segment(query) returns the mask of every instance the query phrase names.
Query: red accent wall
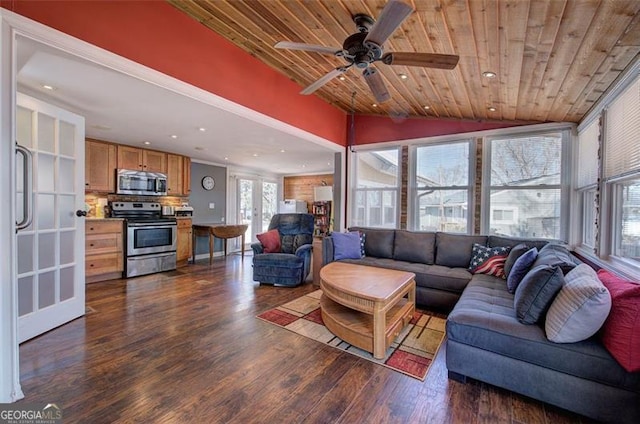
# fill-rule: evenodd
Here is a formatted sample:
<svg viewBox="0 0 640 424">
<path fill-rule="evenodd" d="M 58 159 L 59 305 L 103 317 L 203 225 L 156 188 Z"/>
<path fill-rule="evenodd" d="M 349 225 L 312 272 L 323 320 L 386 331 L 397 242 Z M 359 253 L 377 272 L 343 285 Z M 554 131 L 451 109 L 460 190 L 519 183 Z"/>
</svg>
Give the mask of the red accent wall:
<svg viewBox="0 0 640 424">
<path fill-rule="evenodd" d="M 232 101 L 329 140 L 343 146 L 347 146 L 348 118 L 346 113 L 315 96 L 303 96 L 299 94 L 300 86 L 164 1 L 70 1 L 0 0 L 0 6 L 203 89 Z M 508 121 L 475 121 L 416 118 L 400 120 L 379 116 L 366 116 L 356 115 L 355 120 L 355 144 L 359 145 L 380 142 L 402 140 L 524 125 L 532 122 Z"/>
<path fill-rule="evenodd" d="M 393 118 L 381 116 L 356 115 L 354 125 L 354 145 L 360 145 L 381 142 L 412 139 L 487 130 L 534 124 L 540 122 L 511 121 L 460 120 L 448 119 L 424 118 Z"/>
<path fill-rule="evenodd" d="M 190 17 L 163 1 L 30 1 L 0 0 L 0 6 L 73 36 L 247 107 L 344 146 L 346 142 L 347 114 L 315 96 L 303 96 L 299 94 L 301 87 Z"/>
</svg>

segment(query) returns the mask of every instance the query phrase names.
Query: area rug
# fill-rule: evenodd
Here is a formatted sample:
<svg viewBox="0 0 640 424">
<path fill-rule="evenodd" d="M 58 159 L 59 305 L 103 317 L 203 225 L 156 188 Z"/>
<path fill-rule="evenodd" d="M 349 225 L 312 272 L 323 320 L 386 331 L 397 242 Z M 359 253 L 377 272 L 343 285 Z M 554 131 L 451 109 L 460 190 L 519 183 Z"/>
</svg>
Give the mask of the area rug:
<svg viewBox="0 0 640 424">
<path fill-rule="evenodd" d="M 322 291 L 318 290 L 313 292 L 258 315 L 257 318 L 284 328 L 301 335 L 361 357 L 412 377 L 424 381 L 430 366 L 444 338 L 446 320 L 422 311 L 416 311 L 410 323 L 399 335 L 387 351 L 384 359 L 379 360 L 374 358 L 372 354 L 349 344 L 331 333 L 323 324 L 320 308 L 320 298 Z"/>
</svg>

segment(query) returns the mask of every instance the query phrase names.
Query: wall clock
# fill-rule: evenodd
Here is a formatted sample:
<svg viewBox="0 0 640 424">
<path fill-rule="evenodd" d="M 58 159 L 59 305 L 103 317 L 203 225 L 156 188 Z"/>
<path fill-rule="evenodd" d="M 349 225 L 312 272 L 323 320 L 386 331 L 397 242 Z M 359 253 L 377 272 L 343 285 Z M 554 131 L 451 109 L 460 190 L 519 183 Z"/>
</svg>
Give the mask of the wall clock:
<svg viewBox="0 0 640 424">
<path fill-rule="evenodd" d="M 204 176 L 201 182 L 202 186 L 205 190 L 211 190 L 213 189 L 215 185 L 215 181 L 213 177 L 209 176 Z"/>
</svg>

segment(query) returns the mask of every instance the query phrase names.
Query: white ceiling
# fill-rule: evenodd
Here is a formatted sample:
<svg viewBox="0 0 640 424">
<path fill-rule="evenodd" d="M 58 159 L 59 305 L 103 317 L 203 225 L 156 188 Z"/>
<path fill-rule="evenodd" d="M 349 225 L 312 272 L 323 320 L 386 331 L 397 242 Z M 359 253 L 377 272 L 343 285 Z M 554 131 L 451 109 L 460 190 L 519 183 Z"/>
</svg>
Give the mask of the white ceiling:
<svg viewBox="0 0 640 424">
<path fill-rule="evenodd" d="M 341 149 L 329 142 L 318 142 L 316 137 L 298 130 L 301 135 L 270 126 L 194 99 L 23 37 L 18 38 L 18 90 L 78 114 L 85 117 L 86 137 L 185 155 L 197 160 L 240 168 L 258 173 L 286 175 L 321 173 L 333 173 L 334 152 Z M 43 88 L 44 84 L 54 86 L 54 91 Z"/>
</svg>

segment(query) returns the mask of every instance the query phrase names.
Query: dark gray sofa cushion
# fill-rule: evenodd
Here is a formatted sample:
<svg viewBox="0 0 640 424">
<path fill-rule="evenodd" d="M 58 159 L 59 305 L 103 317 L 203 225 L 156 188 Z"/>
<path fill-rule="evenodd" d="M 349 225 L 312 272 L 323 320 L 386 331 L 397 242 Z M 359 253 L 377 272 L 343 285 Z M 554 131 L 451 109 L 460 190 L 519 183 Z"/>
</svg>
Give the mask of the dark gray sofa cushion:
<svg viewBox="0 0 640 424">
<path fill-rule="evenodd" d="M 446 233 L 438 232 L 436 235 L 436 257 L 435 264 L 445 266 L 467 268 L 469 264 L 472 254 L 472 249 L 474 242 L 485 246 L 488 236 Z"/>
<path fill-rule="evenodd" d="M 508 247 L 513 247 L 519 244 L 523 243 L 530 248 L 535 247 L 539 250 L 550 242 L 548 239 L 525 238 L 513 237 L 509 237 L 494 235 L 488 235 L 487 245 L 491 247 L 499 247 L 503 246 Z"/>
<path fill-rule="evenodd" d="M 556 296 L 561 289 L 564 283 L 564 278 L 561 269 L 555 266 L 541 265 L 536 267 L 532 267 L 522 280 L 515 291 L 514 302 L 517 316 L 519 321 L 524 324 L 535 324 L 544 318 L 548 309 Z"/>
<path fill-rule="evenodd" d="M 359 231 L 365 233 L 365 256 L 371 256 L 379 258 L 393 258 L 393 253 L 395 234 L 395 230 L 391 229 L 375 229 L 359 227 L 352 227 L 349 231 Z"/>
<path fill-rule="evenodd" d="M 431 232 L 412 232 L 404 230 L 395 230 L 395 237 L 394 248 L 393 255 L 394 259 L 402 261 L 419 263 L 431 265 L 434 263 L 435 255 L 435 233 Z"/>
<path fill-rule="evenodd" d="M 559 266 L 563 273 L 566 274 L 578 265 L 577 264 L 572 257 L 569 251 L 565 245 L 554 243 L 549 243 L 539 250 L 538 256 L 536 260 L 532 265 L 532 269 L 540 265 Z"/>
<path fill-rule="evenodd" d="M 520 243 L 512 247 L 506 260 L 504 266 L 504 274 L 507 279 L 509 275 L 513 266 L 520 256 L 527 252 L 530 248 L 524 243 Z M 498 246 L 492 246 L 495 247 L 500 247 Z"/>
<path fill-rule="evenodd" d="M 627 373 L 611 356 L 596 336 L 578 343 L 558 344 L 549 341 L 545 336 L 544 329 L 537 325 L 524 325 L 518 322 L 514 308 L 514 296 L 508 292 L 503 280 L 488 275 L 476 274 L 472 279 L 447 319 L 447 337 L 451 340 L 499 354 L 511 358 L 548 368 L 559 372 L 640 393 L 640 373 Z M 495 369 L 494 373 L 500 373 L 501 369 Z"/>
<path fill-rule="evenodd" d="M 346 259 L 339 261 L 342 262 L 405 271 L 412 272 L 416 274 L 415 281 L 417 287 L 426 287 L 434 289 L 443 290 L 458 294 L 462 292 L 470 280 L 472 276 L 466 269 L 458 268 L 451 268 L 435 265 L 429 265 L 399 261 L 391 259 L 384 259 L 368 257 L 360 259 Z"/>
</svg>

